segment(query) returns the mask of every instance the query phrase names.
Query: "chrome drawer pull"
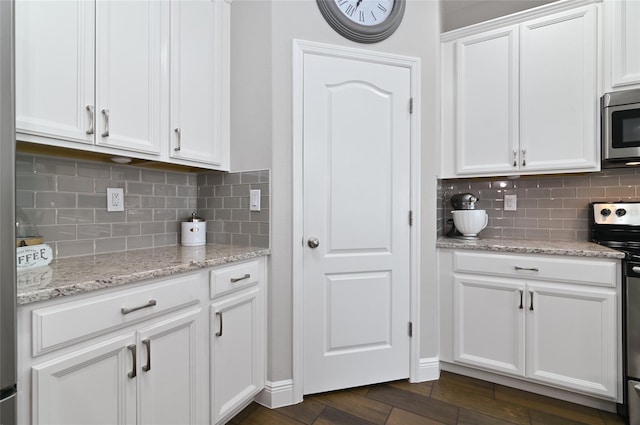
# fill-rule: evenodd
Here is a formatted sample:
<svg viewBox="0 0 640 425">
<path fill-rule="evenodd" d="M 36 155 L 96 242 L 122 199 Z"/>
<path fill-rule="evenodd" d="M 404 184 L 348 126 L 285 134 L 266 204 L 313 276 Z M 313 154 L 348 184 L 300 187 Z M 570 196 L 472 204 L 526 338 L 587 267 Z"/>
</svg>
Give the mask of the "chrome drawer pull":
<svg viewBox="0 0 640 425">
<path fill-rule="evenodd" d="M 222 312 L 215 312 L 216 316 L 219 317 L 219 328 L 217 332 L 216 331 L 215 336 L 219 337 L 223 335 L 223 319 Z"/>
<path fill-rule="evenodd" d="M 523 267 L 515 266 L 515 270 L 533 271 L 538 272 L 539 272 L 539 269 L 537 267 L 527 268 Z"/>
<path fill-rule="evenodd" d="M 154 306 L 157 304 L 156 300 L 151 300 L 146 304 L 141 306 L 130 308 L 124 308 L 126 307 L 121 308 L 121 312 L 124 316 L 125 315 L 138 310 Z"/>
<path fill-rule="evenodd" d="M 147 361 L 146 365 L 142 367 L 143 371 L 147 372 L 151 370 L 151 348 L 150 339 L 146 339 L 142 341 L 142 344 L 146 347 L 147 357 Z"/>
<path fill-rule="evenodd" d="M 132 379 L 136 377 L 136 372 L 137 368 L 136 363 L 136 356 L 137 358 L 136 351 L 136 346 L 137 345 L 133 344 L 126 347 L 132 353 L 132 357 L 133 361 L 132 371 L 128 373 L 128 377 Z"/>
<path fill-rule="evenodd" d="M 519 309 L 523 309 L 523 290 L 519 290 L 520 299 L 519 308 Z"/>
<path fill-rule="evenodd" d="M 102 113 L 104 120 L 104 131 L 105 132 L 101 133 L 101 137 L 109 137 L 109 113 L 110 113 L 108 109 L 102 109 Z"/>
<path fill-rule="evenodd" d="M 237 278 L 232 278 L 230 279 L 231 283 L 235 283 L 242 280 L 248 279 L 252 276 L 251 275 L 247 273 L 248 274 L 244 274 L 244 276 Z"/>
<path fill-rule="evenodd" d="M 174 131 L 176 135 L 176 140 L 177 146 L 173 150 L 177 152 L 181 150 L 181 129 L 176 127 Z"/>
<path fill-rule="evenodd" d="M 88 111 L 89 115 L 89 128 L 86 132 L 87 136 L 88 135 L 94 134 L 94 107 L 90 105 L 87 105 L 85 109 Z"/>
</svg>

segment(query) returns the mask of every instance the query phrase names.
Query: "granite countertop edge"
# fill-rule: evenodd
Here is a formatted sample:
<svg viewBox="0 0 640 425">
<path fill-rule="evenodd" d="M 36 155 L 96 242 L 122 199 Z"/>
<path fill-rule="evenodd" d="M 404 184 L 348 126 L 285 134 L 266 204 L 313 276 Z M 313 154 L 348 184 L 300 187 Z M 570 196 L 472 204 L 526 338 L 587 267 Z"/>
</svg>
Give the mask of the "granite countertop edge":
<svg viewBox="0 0 640 425">
<path fill-rule="evenodd" d="M 272 254 L 269 248 L 245 247 L 222 245 L 207 245 L 203 247 L 183 247 L 177 246 L 137 250 L 115 253 L 63 258 L 54 261 L 48 266 L 18 271 L 17 304 L 22 305 L 42 301 L 140 282 L 150 279 L 159 278 L 264 256 Z M 131 257 L 132 267 L 119 267 L 123 258 Z M 21 279 L 32 284 L 21 285 Z M 29 276 L 37 276 L 30 280 Z"/>
<path fill-rule="evenodd" d="M 489 251 L 495 252 L 536 254 L 553 255 L 562 255 L 597 258 L 622 259 L 626 256 L 624 253 L 592 242 L 584 241 L 543 241 L 512 239 L 488 238 L 483 238 L 476 240 L 468 240 L 445 237 L 438 237 L 436 244 L 436 248 L 463 249 Z"/>
</svg>

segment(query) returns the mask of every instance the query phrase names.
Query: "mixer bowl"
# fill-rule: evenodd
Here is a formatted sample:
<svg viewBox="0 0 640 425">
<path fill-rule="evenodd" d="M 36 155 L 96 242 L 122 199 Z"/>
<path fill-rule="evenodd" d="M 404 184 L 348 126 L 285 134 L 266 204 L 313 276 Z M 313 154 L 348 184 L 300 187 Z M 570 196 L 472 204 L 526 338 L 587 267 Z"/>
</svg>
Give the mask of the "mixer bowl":
<svg viewBox="0 0 640 425">
<path fill-rule="evenodd" d="M 452 212 L 454 224 L 456 229 L 465 236 L 475 236 L 487 226 L 488 222 L 488 216 L 485 210 L 456 210 Z"/>
</svg>

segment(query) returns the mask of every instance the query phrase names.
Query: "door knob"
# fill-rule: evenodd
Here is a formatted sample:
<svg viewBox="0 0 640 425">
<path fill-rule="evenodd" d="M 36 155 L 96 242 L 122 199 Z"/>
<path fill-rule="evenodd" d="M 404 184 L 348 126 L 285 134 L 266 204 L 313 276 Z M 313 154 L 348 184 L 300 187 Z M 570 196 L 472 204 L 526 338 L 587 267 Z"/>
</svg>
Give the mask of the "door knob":
<svg viewBox="0 0 640 425">
<path fill-rule="evenodd" d="M 310 248 L 316 248 L 319 246 L 319 242 L 318 238 L 314 237 L 310 237 L 312 238 L 309 238 L 307 243 Z"/>
</svg>

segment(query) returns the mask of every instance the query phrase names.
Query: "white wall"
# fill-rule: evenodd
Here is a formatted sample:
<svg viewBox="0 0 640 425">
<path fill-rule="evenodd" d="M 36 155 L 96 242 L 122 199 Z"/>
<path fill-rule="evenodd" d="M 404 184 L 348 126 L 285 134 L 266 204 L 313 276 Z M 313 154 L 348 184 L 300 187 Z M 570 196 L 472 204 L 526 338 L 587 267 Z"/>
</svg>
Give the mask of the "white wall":
<svg viewBox="0 0 640 425">
<path fill-rule="evenodd" d="M 421 58 L 422 72 L 421 85 L 422 109 L 420 115 L 422 141 L 422 213 L 420 218 L 422 227 L 422 283 L 421 357 L 432 357 L 438 354 L 437 302 L 435 277 L 436 199 L 436 182 L 435 178 L 438 154 L 438 71 L 440 20 L 439 2 L 432 0 L 408 0 L 402 24 L 389 39 L 371 46 L 352 42 L 335 33 L 323 19 L 314 0 L 235 0 L 232 4 L 232 94 L 233 114 L 238 113 L 238 105 L 255 102 L 254 117 L 244 114 L 242 119 L 235 115 L 232 119 L 232 156 L 232 165 L 234 170 L 247 166 L 253 168 L 272 167 L 272 253 L 270 261 L 268 380 L 278 381 L 292 378 L 292 157 L 292 39 L 298 39 L 364 48 Z M 257 92 L 248 88 L 249 80 L 257 77 L 263 85 L 270 76 L 270 93 Z M 257 64 L 254 72 L 241 68 L 244 62 L 239 57 L 251 58 L 254 53 L 268 64 Z M 271 150 L 271 158 L 249 158 L 255 150 L 261 152 L 267 149 L 265 143 Z M 243 51 L 234 60 L 237 48 Z M 263 120 L 268 114 L 270 122 Z M 256 129 L 246 128 L 256 124 Z M 267 51 L 270 58 L 263 58 Z"/>
</svg>

